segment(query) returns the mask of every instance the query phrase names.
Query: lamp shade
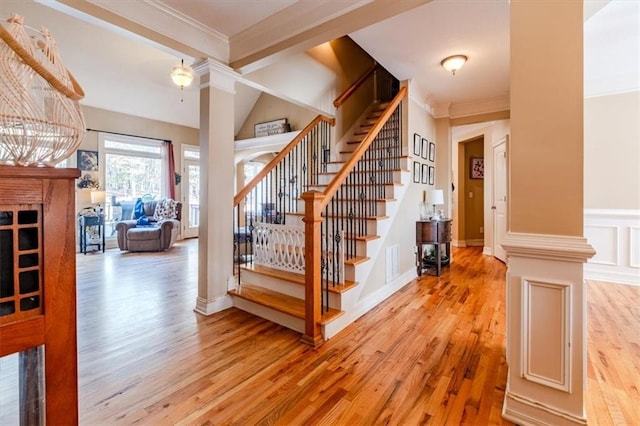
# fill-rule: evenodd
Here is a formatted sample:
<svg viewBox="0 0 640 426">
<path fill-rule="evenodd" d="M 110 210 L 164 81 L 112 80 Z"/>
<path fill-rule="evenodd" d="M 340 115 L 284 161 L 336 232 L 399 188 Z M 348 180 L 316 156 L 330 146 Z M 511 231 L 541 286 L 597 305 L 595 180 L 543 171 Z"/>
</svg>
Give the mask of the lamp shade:
<svg viewBox="0 0 640 426">
<path fill-rule="evenodd" d="M 100 204 L 104 203 L 106 199 L 106 195 L 105 191 L 100 191 L 92 190 L 90 195 L 91 197 L 91 203 L 94 204 Z"/>
<path fill-rule="evenodd" d="M 182 88 L 190 85 L 194 79 L 194 75 L 193 70 L 189 67 L 184 65 L 183 59 L 180 66 L 174 67 L 170 75 L 173 82 L 178 86 Z"/>
<path fill-rule="evenodd" d="M 452 72 L 453 76 L 466 62 L 468 57 L 464 55 L 454 55 L 446 58 L 441 61 L 441 64 L 447 71 Z"/>
<path fill-rule="evenodd" d="M 444 204 L 444 197 L 443 190 L 435 189 L 434 189 L 430 191 L 428 199 L 429 199 L 429 204 L 436 205 L 440 205 Z"/>
</svg>

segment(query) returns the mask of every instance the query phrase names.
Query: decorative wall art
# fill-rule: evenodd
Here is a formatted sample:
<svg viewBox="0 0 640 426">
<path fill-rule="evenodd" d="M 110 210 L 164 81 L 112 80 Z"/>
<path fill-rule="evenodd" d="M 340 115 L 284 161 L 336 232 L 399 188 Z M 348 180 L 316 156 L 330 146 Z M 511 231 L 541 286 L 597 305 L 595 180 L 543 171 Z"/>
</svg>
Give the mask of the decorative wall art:
<svg viewBox="0 0 640 426">
<path fill-rule="evenodd" d="M 422 139 L 420 135 L 416 133 L 414 133 L 413 153 L 414 155 L 419 156 L 421 155 L 421 141 Z"/>
<path fill-rule="evenodd" d="M 423 185 L 424 184 L 428 184 L 428 178 L 429 166 L 426 164 L 422 164 L 421 176 Z"/>
<path fill-rule="evenodd" d="M 426 138 L 425 140 L 423 137 L 422 142 L 422 146 L 421 151 L 422 155 L 421 155 L 423 159 L 427 159 L 428 157 L 428 147 L 429 143 Z"/>
<path fill-rule="evenodd" d="M 430 185 L 434 185 L 435 183 L 435 167 L 431 166 L 429 166 L 428 175 L 428 184 Z"/>
<path fill-rule="evenodd" d="M 416 183 L 420 183 L 421 178 L 421 174 L 420 163 L 414 161 L 413 164 L 413 182 Z"/>
<path fill-rule="evenodd" d="M 261 123 L 254 124 L 254 137 L 260 137 L 278 134 L 289 132 L 291 128 L 287 118 L 279 119 Z"/>
<path fill-rule="evenodd" d="M 81 189 L 99 189 L 99 174 L 98 151 L 81 150 L 77 150 L 77 168 L 81 171 L 81 175 L 76 186 Z"/>
<path fill-rule="evenodd" d="M 470 179 L 484 179 L 484 158 L 471 157 L 470 160 Z"/>
<path fill-rule="evenodd" d="M 431 142 L 429 142 L 428 159 L 429 161 L 434 162 L 435 160 L 435 147 L 436 149 L 435 143 Z"/>
</svg>

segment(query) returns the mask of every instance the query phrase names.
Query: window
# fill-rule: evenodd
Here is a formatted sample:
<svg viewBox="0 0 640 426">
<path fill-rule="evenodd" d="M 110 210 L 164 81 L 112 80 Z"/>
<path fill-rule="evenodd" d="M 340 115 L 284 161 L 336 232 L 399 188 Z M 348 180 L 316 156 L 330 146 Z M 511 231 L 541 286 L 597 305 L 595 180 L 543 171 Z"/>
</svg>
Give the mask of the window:
<svg viewBox="0 0 640 426">
<path fill-rule="evenodd" d="M 163 160 L 164 152 L 164 142 L 156 140 L 100 133 L 99 140 L 100 164 L 104 165 L 101 169 L 101 185 L 106 192 L 105 215 L 105 224 L 114 231 L 116 221 L 130 218 L 137 198 L 147 200 L 163 198 L 167 191 L 164 177 L 167 173 L 167 162 Z"/>
</svg>

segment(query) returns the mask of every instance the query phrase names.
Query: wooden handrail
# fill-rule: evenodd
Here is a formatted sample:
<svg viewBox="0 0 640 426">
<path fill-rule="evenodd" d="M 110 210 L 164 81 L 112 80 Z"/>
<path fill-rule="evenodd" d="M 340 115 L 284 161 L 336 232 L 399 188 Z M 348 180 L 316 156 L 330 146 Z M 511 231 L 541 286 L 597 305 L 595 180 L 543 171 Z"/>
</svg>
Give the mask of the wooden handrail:
<svg viewBox="0 0 640 426">
<path fill-rule="evenodd" d="M 334 100 L 333 105 L 337 108 L 344 104 L 349 97 L 374 73 L 379 66 L 379 64 L 375 60 L 373 66 L 370 68 L 360 77 L 353 83 L 339 96 Z"/>
<path fill-rule="evenodd" d="M 407 88 L 403 87 L 394 98 L 377 121 L 370 131 L 350 157 L 326 188 L 324 192 L 325 197 L 319 208 L 324 208 L 330 202 L 332 197 L 338 190 L 340 186 L 367 150 L 380 131 L 407 93 Z"/>
<path fill-rule="evenodd" d="M 274 169 L 279 162 L 306 136 L 307 136 L 316 125 L 322 121 L 326 122 L 333 126 L 335 125 L 335 119 L 322 115 L 318 115 L 283 149 L 246 185 L 234 196 L 234 207 L 238 205 L 248 194 L 270 171 Z"/>
</svg>

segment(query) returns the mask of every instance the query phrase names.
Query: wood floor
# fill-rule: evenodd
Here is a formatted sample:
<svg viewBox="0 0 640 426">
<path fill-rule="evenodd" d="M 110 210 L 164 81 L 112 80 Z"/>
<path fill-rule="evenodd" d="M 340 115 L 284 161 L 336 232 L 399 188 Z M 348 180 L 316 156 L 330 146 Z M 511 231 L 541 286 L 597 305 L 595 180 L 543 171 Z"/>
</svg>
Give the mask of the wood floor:
<svg viewBox="0 0 640 426">
<path fill-rule="evenodd" d="M 299 334 L 233 308 L 206 318 L 194 313 L 197 273 L 197 242 L 193 240 L 179 243 L 166 254 L 122 254 L 115 250 L 78 257 L 80 418 L 83 425 L 141 424 L 145 425 L 296 424 L 357 425 L 383 424 L 484 425 L 511 424 L 500 417 L 506 377 L 505 348 L 504 265 L 473 248 L 455 250 L 455 262 L 439 277 L 421 277 L 315 350 L 299 342 Z M 591 424 L 606 425 L 640 424 L 640 394 L 640 288 L 589 282 L 589 344 L 587 409 Z"/>
</svg>

